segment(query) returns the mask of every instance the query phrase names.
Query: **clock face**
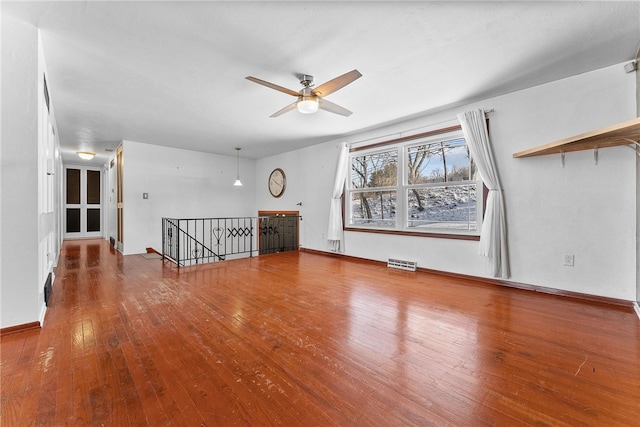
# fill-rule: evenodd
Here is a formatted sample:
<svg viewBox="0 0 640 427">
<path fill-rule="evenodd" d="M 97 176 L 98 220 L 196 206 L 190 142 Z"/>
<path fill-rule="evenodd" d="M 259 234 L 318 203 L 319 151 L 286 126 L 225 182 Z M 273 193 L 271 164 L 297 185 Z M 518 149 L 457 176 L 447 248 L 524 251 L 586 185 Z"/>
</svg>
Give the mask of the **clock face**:
<svg viewBox="0 0 640 427">
<path fill-rule="evenodd" d="M 280 197 L 284 193 L 286 186 L 286 177 L 284 171 L 279 168 L 275 168 L 271 173 L 269 177 L 268 183 L 268 187 L 270 192 L 273 197 Z"/>
</svg>

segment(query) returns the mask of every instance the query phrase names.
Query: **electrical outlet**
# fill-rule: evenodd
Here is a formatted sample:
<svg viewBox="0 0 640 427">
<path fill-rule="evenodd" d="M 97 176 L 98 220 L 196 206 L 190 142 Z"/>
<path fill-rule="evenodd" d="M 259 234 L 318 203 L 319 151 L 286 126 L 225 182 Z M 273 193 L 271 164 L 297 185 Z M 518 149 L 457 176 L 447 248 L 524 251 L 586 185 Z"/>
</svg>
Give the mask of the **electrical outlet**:
<svg viewBox="0 0 640 427">
<path fill-rule="evenodd" d="M 325 233 L 323 233 L 325 232 L 321 233 L 321 238 L 324 239 L 325 239 Z"/>
<path fill-rule="evenodd" d="M 574 266 L 574 255 L 570 254 L 566 254 L 565 256 L 564 254 L 564 265 L 567 266 Z"/>
</svg>

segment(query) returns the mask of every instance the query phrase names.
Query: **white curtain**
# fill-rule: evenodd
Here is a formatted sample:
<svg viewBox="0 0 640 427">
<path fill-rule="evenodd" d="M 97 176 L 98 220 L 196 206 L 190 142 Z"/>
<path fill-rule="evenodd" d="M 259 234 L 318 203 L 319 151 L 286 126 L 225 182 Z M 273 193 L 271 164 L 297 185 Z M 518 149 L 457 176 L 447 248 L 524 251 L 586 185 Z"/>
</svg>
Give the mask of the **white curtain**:
<svg viewBox="0 0 640 427">
<path fill-rule="evenodd" d="M 343 244 L 344 237 L 342 217 L 342 196 L 347 175 L 347 168 L 349 148 L 348 143 L 343 143 L 340 152 L 337 166 L 331 203 L 330 207 L 329 222 L 327 237 L 331 250 L 336 251 L 344 251 Z"/>
<path fill-rule="evenodd" d="M 482 225 L 478 253 L 490 260 L 491 269 L 494 277 L 509 278 L 510 274 L 508 257 L 506 220 L 503 193 L 495 163 L 492 153 L 488 133 L 484 110 L 479 109 L 462 113 L 457 116 L 459 120 L 472 157 L 477 165 L 480 175 L 489 191 L 484 218 Z"/>
</svg>

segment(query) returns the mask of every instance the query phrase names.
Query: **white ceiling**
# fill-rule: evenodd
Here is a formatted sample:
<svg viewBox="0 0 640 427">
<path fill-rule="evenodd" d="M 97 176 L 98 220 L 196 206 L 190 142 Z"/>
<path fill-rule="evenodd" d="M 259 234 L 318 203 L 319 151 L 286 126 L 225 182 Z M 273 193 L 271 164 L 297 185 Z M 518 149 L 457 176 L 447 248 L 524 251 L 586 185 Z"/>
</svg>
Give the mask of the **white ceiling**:
<svg viewBox="0 0 640 427">
<path fill-rule="evenodd" d="M 441 2 L 213 1 L 107 2 L 81 1 L 2 2 L 2 11 L 41 27 L 50 89 L 65 161 L 76 160 L 74 152 L 85 149 L 99 153 L 95 161 L 102 164 L 122 139 L 234 156 L 234 147 L 242 147 L 242 157 L 261 158 L 451 106 L 517 90 L 633 59 L 640 41 L 640 1 L 542 2 Z M 321 111 L 309 116 L 293 111 L 274 119 L 268 116 L 293 101 L 294 97 L 245 80 L 250 75 L 299 91 L 298 73 L 314 75 L 317 85 L 356 68 L 364 76 L 326 98 L 354 112 L 349 118 Z"/>
</svg>

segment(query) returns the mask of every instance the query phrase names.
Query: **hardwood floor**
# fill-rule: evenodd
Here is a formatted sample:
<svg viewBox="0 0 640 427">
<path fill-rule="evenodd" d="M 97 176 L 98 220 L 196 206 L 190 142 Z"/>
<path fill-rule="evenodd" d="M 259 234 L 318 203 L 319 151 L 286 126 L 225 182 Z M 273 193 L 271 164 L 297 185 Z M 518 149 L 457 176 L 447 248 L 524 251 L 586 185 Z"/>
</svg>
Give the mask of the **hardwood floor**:
<svg viewBox="0 0 640 427">
<path fill-rule="evenodd" d="M 5 426 L 45 425 L 186 426 L 280 425 L 291 426 L 640 426 L 640 322 L 630 309 L 419 273 L 390 270 L 382 265 L 301 252 L 289 252 L 178 270 L 168 263 L 138 255 L 122 256 L 101 240 L 64 242 L 50 306 L 42 329 L 1 337 L 0 425 Z"/>
</svg>

